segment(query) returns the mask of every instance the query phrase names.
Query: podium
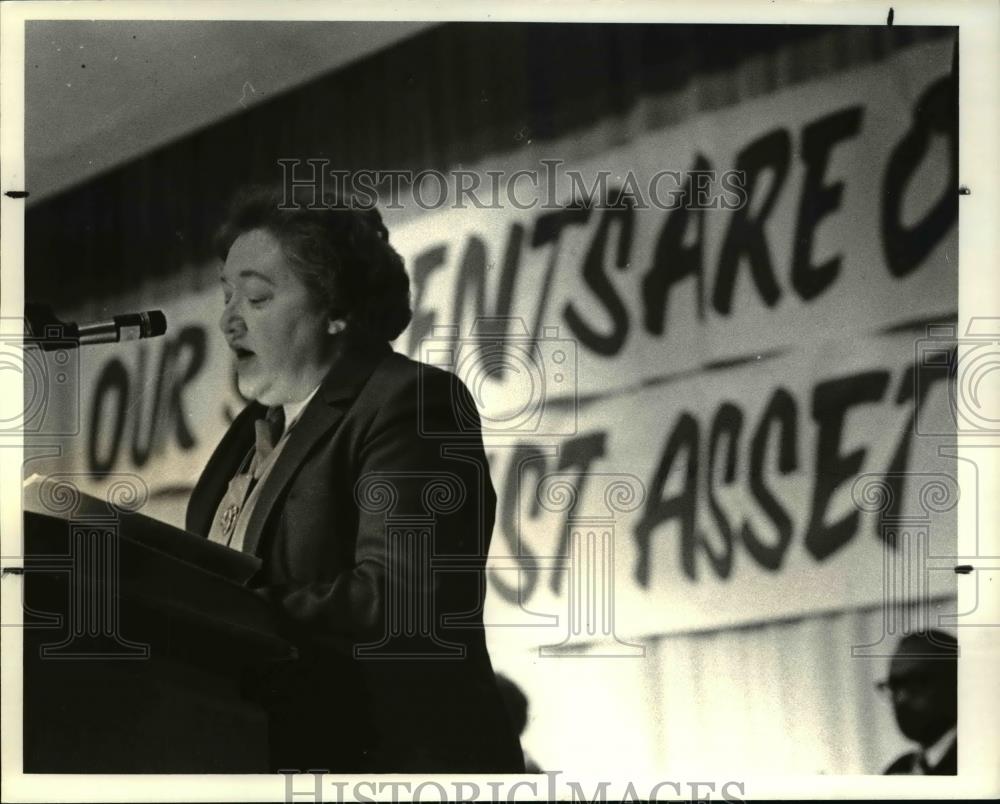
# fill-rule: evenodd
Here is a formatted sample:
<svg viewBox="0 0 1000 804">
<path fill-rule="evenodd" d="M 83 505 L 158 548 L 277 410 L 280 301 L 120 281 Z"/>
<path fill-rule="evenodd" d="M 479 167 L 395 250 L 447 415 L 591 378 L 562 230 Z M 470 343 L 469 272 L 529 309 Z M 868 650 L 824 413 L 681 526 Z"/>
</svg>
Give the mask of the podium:
<svg viewBox="0 0 1000 804">
<path fill-rule="evenodd" d="M 252 573 L 258 560 L 143 516 L 126 514 L 107 519 L 72 520 L 25 511 L 23 697 L 23 771 L 31 773 L 268 773 L 267 714 L 252 692 L 253 671 L 294 657 L 293 648 L 278 635 L 271 607 L 242 584 Z"/>
</svg>

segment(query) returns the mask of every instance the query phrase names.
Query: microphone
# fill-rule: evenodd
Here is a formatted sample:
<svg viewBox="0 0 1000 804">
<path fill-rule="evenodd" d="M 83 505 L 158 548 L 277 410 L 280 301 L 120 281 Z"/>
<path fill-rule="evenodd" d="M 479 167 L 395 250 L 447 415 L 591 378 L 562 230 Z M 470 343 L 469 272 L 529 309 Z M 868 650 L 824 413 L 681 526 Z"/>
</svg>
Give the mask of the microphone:
<svg viewBox="0 0 1000 804">
<path fill-rule="evenodd" d="M 160 309 L 116 316 L 109 320 L 79 325 L 75 323 L 60 321 L 46 305 L 25 303 L 25 313 L 27 328 L 26 345 L 33 344 L 45 351 L 73 348 L 83 345 L 119 342 L 159 336 L 166 332 L 167 324 L 164 313 Z"/>
<path fill-rule="evenodd" d="M 166 332 L 167 325 L 164 313 L 158 310 L 114 316 L 111 320 L 81 325 L 68 324 L 69 328 L 76 328 L 79 345 L 85 345 L 127 341 L 160 336 Z"/>
</svg>

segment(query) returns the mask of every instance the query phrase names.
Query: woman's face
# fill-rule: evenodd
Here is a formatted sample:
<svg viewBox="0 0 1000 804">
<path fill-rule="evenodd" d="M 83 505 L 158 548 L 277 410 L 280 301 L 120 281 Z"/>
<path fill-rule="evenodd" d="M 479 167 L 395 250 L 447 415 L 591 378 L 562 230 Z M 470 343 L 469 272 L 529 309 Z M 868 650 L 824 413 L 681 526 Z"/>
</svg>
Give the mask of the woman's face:
<svg viewBox="0 0 1000 804">
<path fill-rule="evenodd" d="M 330 320 L 326 311 L 291 268 L 278 240 L 266 230 L 256 229 L 240 235 L 233 244 L 220 274 L 225 303 L 219 326 L 235 355 L 238 386 L 243 396 L 269 406 L 300 401 L 309 395 L 329 370 L 333 355 L 333 340 L 330 336 Z"/>
</svg>

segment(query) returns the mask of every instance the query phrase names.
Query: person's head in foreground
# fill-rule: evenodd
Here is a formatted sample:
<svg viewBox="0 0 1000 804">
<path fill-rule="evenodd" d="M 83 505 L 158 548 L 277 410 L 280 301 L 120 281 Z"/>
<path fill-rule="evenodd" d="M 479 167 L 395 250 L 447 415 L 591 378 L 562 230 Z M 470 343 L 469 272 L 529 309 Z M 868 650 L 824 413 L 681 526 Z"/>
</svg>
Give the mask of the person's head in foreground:
<svg viewBox="0 0 1000 804">
<path fill-rule="evenodd" d="M 216 252 L 224 262 L 219 274 L 225 303 L 219 326 L 235 356 L 238 386 L 242 396 L 272 406 L 302 401 L 318 386 L 342 350 L 369 343 L 385 343 L 398 337 L 410 322 L 409 283 L 401 257 L 388 243 L 388 233 L 376 209 L 353 209 L 350 204 L 328 199 L 316 210 L 286 202 L 280 189 L 252 187 L 237 196 L 216 239 Z"/>
<path fill-rule="evenodd" d="M 956 638 L 937 629 L 911 634 L 901 639 L 891 663 L 888 678 L 882 686 L 890 694 L 897 724 L 903 735 L 924 747 L 931 746 L 957 724 L 957 667 L 958 647 Z"/>
</svg>

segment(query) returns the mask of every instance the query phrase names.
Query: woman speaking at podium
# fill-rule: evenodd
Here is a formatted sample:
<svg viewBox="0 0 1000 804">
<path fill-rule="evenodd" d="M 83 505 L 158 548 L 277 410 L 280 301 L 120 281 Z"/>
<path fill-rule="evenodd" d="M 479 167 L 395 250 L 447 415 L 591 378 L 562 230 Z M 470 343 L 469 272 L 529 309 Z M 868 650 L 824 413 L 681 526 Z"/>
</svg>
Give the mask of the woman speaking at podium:
<svg viewBox="0 0 1000 804">
<path fill-rule="evenodd" d="M 272 771 L 322 769 L 337 772 L 522 772 L 521 749 L 503 708 L 486 647 L 482 617 L 486 560 L 496 503 L 472 396 L 454 374 L 410 360 L 389 347 L 411 320 L 408 277 L 377 211 L 329 201 L 317 209 L 285 202 L 280 191 L 256 187 L 239 193 L 217 238 L 224 306 L 219 324 L 235 360 L 239 392 L 252 402 L 234 419 L 197 482 L 187 511 L 187 529 L 260 558 L 263 565 L 250 584 L 273 605 L 286 635 L 298 648 L 298 659 L 262 671 L 254 684 L 269 711 Z"/>
</svg>

